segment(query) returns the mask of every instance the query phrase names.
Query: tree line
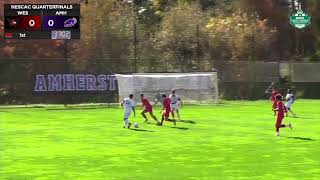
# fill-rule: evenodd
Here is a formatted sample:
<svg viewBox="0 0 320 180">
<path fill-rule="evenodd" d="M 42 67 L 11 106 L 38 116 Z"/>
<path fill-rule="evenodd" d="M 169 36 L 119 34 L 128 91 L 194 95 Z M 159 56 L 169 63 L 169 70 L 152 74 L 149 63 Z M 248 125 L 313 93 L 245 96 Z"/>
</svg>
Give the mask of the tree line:
<svg viewBox="0 0 320 180">
<path fill-rule="evenodd" d="M 289 24 L 289 15 L 294 12 L 291 5 L 295 1 L 285 0 L 272 1 L 266 0 L 245 0 L 241 1 L 231 0 L 88 0 L 87 2 L 79 0 L 74 0 L 67 3 L 85 2 L 81 4 L 81 39 L 68 41 L 56 40 L 6 40 L 0 42 L 0 59 L 23 58 L 56 58 L 91 59 L 108 59 L 108 65 L 115 68 L 119 66 L 125 67 L 137 66 L 136 72 L 151 71 L 158 66 L 166 65 L 166 71 L 180 71 L 185 72 L 193 70 L 209 70 L 213 68 L 215 63 L 221 61 L 319 61 L 320 53 L 320 4 L 317 0 L 301 1 L 302 9 L 312 16 L 312 24 L 304 30 L 297 30 Z M 3 3 L 40 3 L 35 0 L 8 0 Z M 61 3 L 60 1 L 46 0 L 40 2 L 43 3 Z M 3 36 L 3 22 L 0 22 L 0 31 Z M 83 63 L 78 63 L 79 68 L 84 67 Z"/>
</svg>

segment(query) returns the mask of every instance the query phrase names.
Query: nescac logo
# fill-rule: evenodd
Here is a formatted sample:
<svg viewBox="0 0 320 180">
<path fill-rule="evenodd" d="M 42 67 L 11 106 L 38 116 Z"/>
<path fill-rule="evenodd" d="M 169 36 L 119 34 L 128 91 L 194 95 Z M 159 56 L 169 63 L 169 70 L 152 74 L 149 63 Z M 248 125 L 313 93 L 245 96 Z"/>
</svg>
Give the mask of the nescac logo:
<svg viewBox="0 0 320 180">
<path fill-rule="evenodd" d="M 117 90 L 116 86 L 117 81 L 115 75 L 110 75 L 102 74 L 98 75 L 88 74 L 50 74 L 44 75 L 40 74 L 36 76 L 34 91 L 39 92 L 48 92 L 71 91 L 113 91 Z"/>
</svg>

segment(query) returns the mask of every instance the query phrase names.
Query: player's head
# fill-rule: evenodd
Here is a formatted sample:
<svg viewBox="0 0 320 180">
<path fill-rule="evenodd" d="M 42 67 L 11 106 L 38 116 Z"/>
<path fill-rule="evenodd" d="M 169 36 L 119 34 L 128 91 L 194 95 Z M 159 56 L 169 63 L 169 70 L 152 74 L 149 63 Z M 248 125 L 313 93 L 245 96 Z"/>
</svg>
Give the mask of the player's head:
<svg viewBox="0 0 320 180">
<path fill-rule="evenodd" d="M 163 99 L 166 98 L 166 94 L 162 94 L 162 97 Z"/>
<path fill-rule="evenodd" d="M 135 95 L 131 94 L 129 96 L 130 99 L 133 99 L 133 96 Z"/>
<path fill-rule="evenodd" d="M 292 92 L 291 88 L 290 90 L 289 88 L 287 91 L 288 94 L 291 94 Z"/>
<path fill-rule="evenodd" d="M 278 94 L 277 96 L 276 94 L 276 100 L 281 101 L 282 99 L 282 95 Z"/>
<path fill-rule="evenodd" d="M 140 97 L 143 98 L 144 96 L 144 94 L 140 94 Z"/>
<path fill-rule="evenodd" d="M 174 96 L 176 92 L 173 88 L 172 93 Z"/>
</svg>

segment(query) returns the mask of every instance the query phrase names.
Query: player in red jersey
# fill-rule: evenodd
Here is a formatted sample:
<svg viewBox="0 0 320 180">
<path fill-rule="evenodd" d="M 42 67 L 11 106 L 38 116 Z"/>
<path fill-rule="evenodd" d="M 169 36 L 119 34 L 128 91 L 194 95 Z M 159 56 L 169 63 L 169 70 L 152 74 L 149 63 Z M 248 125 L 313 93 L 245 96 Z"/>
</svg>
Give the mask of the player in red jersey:
<svg viewBox="0 0 320 180">
<path fill-rule="evenodd" d="M 158 125 L 160 124 L 156 117 L 154 116 L 152 106 L 150 102 L 148 100 L 144 95 L 145 94 L 140 94 L 142 105 L 142 109 L 143 109 L 141 113 L 141 114 L 144 118 L 146 123 L 149 123 L 149 121 L 145 113 L 149 113 L 152 118 L 157 122 L 157 126 Z"/>
<path fill-rule="evenodd" d="M 272 101 L 273 104 L 272 105 L 272 110 L 274 111 L 274 115 L 275 117 L 276 115 L 276 110 L 275 112 L 273 109 L 277 109 L 276 108 L 277 106 L 277 102 L 276 97 L 279 93 L 280 94 L 273 86 L 270 92 L 270 89 L 266 90 L 266 93 L 270 93 L 271 94 L 270 101 Z"/>
<path fill-rule="evenodd" d="M 162 116 L 162 120 L 160 124 L 161 125 L 162 125 L 164 120 L 173 122 L 174 124 L 175 125 L 176 125 L 176 121 L 174 120 L 169 119 L 169 117 L 171 110 L 171 102 L 170 98 L 167 97 L 166 94 L 164 94 L 162 95 L 163 103 L 163 107 L 161 111 L 163 112 Z"/>
<path fill-rule="evenodd" d="M 284 117 L 285 111 L 286 113 L 286 108 L 285 106 L 281 100 L 282 99 L 282 95 L 279 94 L 275 97 L 277 101 L 276 106 L 276 108 L 272 109 L 277 112 L 277 120 L 275 125 L 276 129 L 276 136 L 280 136 L 280 134 L 279 129 L 281 128 L 290 127 L 292 131 L 292 127 L 290 123 L 288 125 L 282 124 L 282 121 Z"/>
</svg>

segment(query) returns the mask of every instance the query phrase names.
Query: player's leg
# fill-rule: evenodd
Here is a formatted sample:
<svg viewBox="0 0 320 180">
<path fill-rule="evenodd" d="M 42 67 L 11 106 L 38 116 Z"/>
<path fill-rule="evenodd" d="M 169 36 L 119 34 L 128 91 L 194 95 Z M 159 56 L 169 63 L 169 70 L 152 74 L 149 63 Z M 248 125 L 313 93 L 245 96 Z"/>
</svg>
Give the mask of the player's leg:
<svg viewBox="0 0 320 180">
<path fill-rule="evenodd" d="M 276 129 L 276 136 L 279 136 L 280 135 L 279 130 L 281 128 L 289 127 L 292 131 L 292 127 L 291 123 L 287 124 L 288 125 L 282 124 L 282 121 L 284 117 L 283 115 L 278 116 L 280 115 L 277 116 Z"/>
<path fill-rule="evenodd" d="M 171 115 L 174 120 L 175 116 L 174 111 L 175 111 L 174 107 L 171 107 Z"/>
<path fill-rule="evenodd" d="M 163 111 L 162 116 L 160 126 L 162 126 L 165 119 L 164 117 L 165 115 Z"/>
<path fill-rule="evenodd" d="M 157 119 L 153 113 L 153 111 L 151 111 L 149 112 L 150 116 L 157 122 L 158 126 L 160 123 Z"/>
<path fill-rule="evenodd" d="M 291 108 L 291 104 L 289 104 L 287 108 L 289 112 L 293 115 L 294 118 L 296 115 L 292 110 Z"/>
<path fill-rule="evenodd" d="M 292 113 L 293 117 L 296 117 L 296 115 L 290 107 L 289 111 Z"/>
<path fill-rule="evenodd" d="M 170 112 L 169 108 L 167 111 L 166 109 L 165 116 L 165 120 L 168 121 L 175 123 L 174 124 L 175 127 L 176 125 L 176 120 L 175 119 L 171 119 L 169 118 Z"/>
<path fill-rule="evenodd" d="M 131 112 L 125 112 L 124 117 L 124 127 L 122 128 L 126 128 L 126 127 L 130 128 L 131 124 L 129 120 L 129 115 L 130 117 Z"/>
<path fill-rule="evenodd" d="M 180 116 L 179 109 L 176 110 L 176 111 L 178 119 L 179 120 L 180 120 Z"/>
<path fill-rule="evenodd" d="M 149 121 L 145 113 L 146 113 L 146 110 L 143 110 L 141 113 L 141 114 L 145 120 L 145 124 L 146 123 Z"/>
<path fill-rule="evenodd" d="M 123 128 L 126 128 L 128 121 L 125 117 L 124 119 L 124 124 Z"/>
<path fill-rule="evenodd" d="M 167 110 L 163 113 L 162 118 L 160 125 L 163 125 L 164 120 L 165 121 L 169 121 L 174 123 L 175 126 L 176 124 L 176 120 L 173 120 L 169 118 L 170 112 L 170 110 Z"/>
</svg>

